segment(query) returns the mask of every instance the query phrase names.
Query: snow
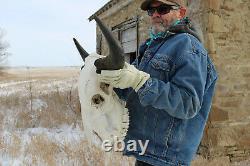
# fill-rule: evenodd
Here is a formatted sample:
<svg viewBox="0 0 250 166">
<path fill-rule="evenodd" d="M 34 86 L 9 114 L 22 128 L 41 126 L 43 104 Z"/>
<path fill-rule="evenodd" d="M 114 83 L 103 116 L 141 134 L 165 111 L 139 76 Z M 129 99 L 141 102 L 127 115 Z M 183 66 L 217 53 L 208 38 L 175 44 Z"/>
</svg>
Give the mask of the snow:
<svg viewBox="0 0 250 166">
<path fill-rule="evenodd" d="M 30 92 L 30 88 L 32 91 L 33 92 L 41 92 L 42 94 L 46 94 L 50 93 L 54 91 L 66 91 L 70 89 L 72 89 L 72 85 L 73 85 L 77 82 L 76 78 L 72 77 L 71 78 L 58 80 L 54 79 L 46 80 L 36 80 L 18 81 L 14 81 L 6 82 L 0 81 L 0 87 L 1 91 L 0 92 L 0 96 L 4 96 L 6 97 L 12 95 L 20 94 L 23 96 L 27 96 Z"/>
<path fill-rule="evenodd" d="M 13 157 L 9 154 L 7 149 L 5 148 L 1 149 L 0 152 L 0 165 L 6 166 L 13 165 L 21 165 L 24 163 L 31 165 L 32 165 L 32 154 L 26 154 L 27 148 L 33 142 L 30 140 L 36 139 L 36 137 L 42 136 L 48 139 L 47 141 L 54 143 L 60 147 L 62 150 L 67 143 L 73 147 L 77 147 L 84 138 L 84 134 L 82 130 L 77 125 L 76 127 L 70 126 L 61 126 L 61 128 L 48 129 L 46 128 L 31 128 L 23 130 L 9 131 L 5 130 L 1 132 L 0 139 L 2 143 L 9 147 L 13 146 L 13 144 L 15 144 L 14 140 L 14 136 L 16 136 L 21 140 L 20 144 L 21 146 L 18 157 Z M 57 156 L 58 163 L 61 163 L 58 161 L 63 161 L 62 165 L 74 165 L 74 160 L 65 160 L 65 153 L 59 153 Z M 39 161 L 39 158 L 38 160 L 38 165 L 44 165 L 44 161 Z M 61 160 L 64 159 L 64 161 Z M 76 163 L 78 162 L 77 160 Z"/>
<path fill-rule="evenodd" d="M 46 108 L 47 107 L 47 103 L 40 99 L 32 99 L 32 109 L 37 110 L 41 110 L 42 108 Z M 29 108 L 31 104 L 31 102 L 30 100 L 27 106 L 27 108 Z"/>
<path fill-rule="evenodd" d="M 21 84 L 32 83 L 32 82 L 36 82 L 38 80 L 31 80 L 27 81 L 13 81 L 5 83 L 1 83 L 0 86 L 0 88 L 3 88 L 13 86 L 17 86 Z"/>
</svg>

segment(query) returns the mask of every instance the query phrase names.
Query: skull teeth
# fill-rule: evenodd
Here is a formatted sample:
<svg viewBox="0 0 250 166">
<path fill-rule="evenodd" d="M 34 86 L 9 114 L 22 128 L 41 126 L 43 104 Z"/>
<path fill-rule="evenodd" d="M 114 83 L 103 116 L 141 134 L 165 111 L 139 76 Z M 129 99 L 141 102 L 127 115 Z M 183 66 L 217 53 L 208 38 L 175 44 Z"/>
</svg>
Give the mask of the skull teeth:
<svg viewBox="0 0 250 166">
<path fill-rule="evenodd" d="M 121 134 L 122 139 L 124 139 L 126 136 L 128 131 L 129 123 L 129 113 L 127 109 L 124 109 L 124 111 L 122 117 L 122 129 L 120 134 Z"/>
</svg>

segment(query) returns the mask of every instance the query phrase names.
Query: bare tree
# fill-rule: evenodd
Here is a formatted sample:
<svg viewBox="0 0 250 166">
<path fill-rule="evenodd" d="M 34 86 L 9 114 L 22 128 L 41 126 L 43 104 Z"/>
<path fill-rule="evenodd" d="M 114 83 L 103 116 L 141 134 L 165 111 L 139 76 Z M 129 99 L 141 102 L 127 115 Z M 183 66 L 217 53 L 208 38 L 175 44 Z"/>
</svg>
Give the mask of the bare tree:
<svg viewBox="0 0 250 166">
<path fill-rule="evenodd" d="M 4 30 L 0 28 L 0 72 L 1 74 L 1 70 L 4 68 L 8 55 L 9 57 L 9 53 L 7 51 L 7 47 L 8 49 L 9 45 L 5 40 L 4 42 L 3 38 L 5 34 Z"/>
</svg>

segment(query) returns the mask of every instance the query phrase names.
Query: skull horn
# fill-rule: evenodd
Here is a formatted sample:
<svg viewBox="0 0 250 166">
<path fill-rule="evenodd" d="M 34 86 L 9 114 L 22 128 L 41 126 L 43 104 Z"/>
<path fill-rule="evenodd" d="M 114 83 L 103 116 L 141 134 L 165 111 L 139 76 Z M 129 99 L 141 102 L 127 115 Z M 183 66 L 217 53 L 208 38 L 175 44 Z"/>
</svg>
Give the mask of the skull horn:
<svg viewBox="0 0 250 166">
<path fill-rule="evenodd" d="M 112 33 L 102 21 L 96 16 L 94 16 L 94 18 L 97 24 L 105 37 L 106 40 L 108 44 L 109 50 L 109 55 L 104 58 L 97 59 L 94 63 L 97 69 L 97 71 L 95 72 L 100 73 L 101 71 L 102 70 L 115 70 L 122 69 L 125 63 L 124 52 L 120 44 L 115 38 Z"/>
<path fill-rule="evenodd" d="M 83 48 L 75 38 L 73 38 L 73 40 L 81 56 L 83 60 L 84 62 L 85 60 L 85 58 L 89 55 Z"/>
</svg>

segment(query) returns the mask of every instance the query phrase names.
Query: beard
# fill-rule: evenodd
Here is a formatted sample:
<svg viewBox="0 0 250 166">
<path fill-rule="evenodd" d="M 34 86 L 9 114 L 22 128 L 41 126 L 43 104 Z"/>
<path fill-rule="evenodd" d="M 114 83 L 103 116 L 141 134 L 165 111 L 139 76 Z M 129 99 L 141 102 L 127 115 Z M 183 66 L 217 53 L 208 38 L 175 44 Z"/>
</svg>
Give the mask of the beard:
<svg viewBox="0 0 250 166">
<path fill-rule="evenodd" d="M 161 32 L 165 32 L 169 27 L 164 24 L 163 21 L 158 21 L 156 22 L 152 22 L 151 28 L 153 33 L 153 34 L 157 34 Z"/>
<path fill-rule="evenodd" d="M 165 32 L 167 28 L 163 25 L 161 24 L 154 25 L 156 24 L 152 25 L 151 29 L 152 29 L 153 34 L 157 34 L 161 32 Z"/>
</svg>

